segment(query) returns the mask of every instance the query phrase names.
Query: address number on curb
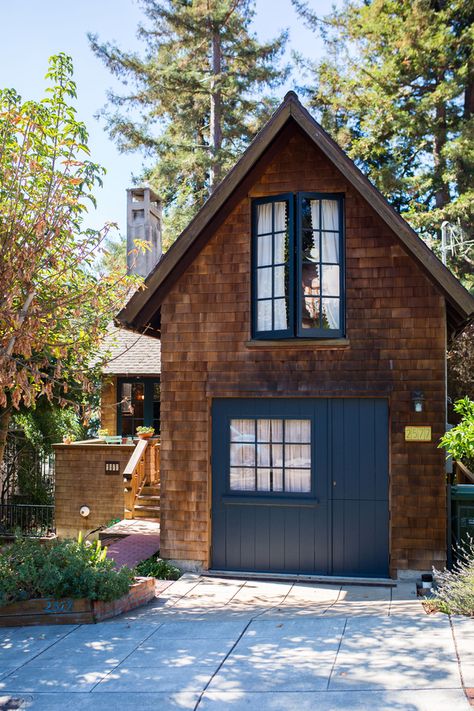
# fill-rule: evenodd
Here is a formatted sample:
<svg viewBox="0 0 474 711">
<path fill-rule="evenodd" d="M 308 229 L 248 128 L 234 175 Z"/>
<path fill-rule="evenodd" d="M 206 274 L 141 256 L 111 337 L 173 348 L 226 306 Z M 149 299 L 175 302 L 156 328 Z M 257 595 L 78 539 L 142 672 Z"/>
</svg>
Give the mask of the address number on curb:
<svg viewBox="0 0 474 711">
<path fill-rule="evenodd" d="M 431 442 L 432 438 L 431 426 L 405 426 L 405 441 L 424 442 Z"/>
<path fill-rule="evenodd" d="M 44 612 L 49 613 L 61 613 L 72 612 L 73 608 L 73 599 L 69 600 L 65 600 L 61 601 L 55 600 L 48 600 L 44 608 Z"/>
</svg>

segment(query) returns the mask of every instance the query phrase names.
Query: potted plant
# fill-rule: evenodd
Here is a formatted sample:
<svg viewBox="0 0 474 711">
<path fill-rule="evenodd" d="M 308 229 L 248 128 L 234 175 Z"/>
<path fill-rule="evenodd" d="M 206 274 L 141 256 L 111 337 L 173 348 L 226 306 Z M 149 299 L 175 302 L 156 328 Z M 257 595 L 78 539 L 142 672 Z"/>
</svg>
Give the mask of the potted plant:
<svg viewBox="0 0 474 711">
<path fill-rule="evenodd" d="M 137 435 L 141 439 L 148 439 L 152 437 L 155 431 L 153 427 L 142 426 L 138 426 L 136 430 Z"/>
<path fill-rule="evenodd" d="M 69 445 L 74 441 L 74 436 L 68 433 L 63 436 L 63 443 Z"/>
</svg>

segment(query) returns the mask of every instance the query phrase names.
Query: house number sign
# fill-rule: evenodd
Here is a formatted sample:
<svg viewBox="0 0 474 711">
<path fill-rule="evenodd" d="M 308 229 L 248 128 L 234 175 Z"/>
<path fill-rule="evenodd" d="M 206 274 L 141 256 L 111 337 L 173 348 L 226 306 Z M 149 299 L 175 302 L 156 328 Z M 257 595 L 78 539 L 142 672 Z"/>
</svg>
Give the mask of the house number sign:
<svg viewBox="0 0 474 711">
<path fill-rule="evenodd" d="M 108 474 L 120 474 L 120 462 L 114 461 L 106 461 L 105 464 L 105 473 Z"/>
<path fill-rule="evenodd" d="M 405 441 L 424 442 L 431 442 L 432 439 L 431 426 L 405 426 Z"/>
</svg>

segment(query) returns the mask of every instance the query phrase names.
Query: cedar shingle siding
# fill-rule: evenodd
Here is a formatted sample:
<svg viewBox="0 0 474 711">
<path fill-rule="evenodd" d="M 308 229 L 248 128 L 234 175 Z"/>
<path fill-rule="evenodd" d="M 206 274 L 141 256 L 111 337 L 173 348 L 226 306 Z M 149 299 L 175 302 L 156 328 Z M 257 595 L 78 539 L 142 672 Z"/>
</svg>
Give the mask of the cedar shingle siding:
<svg viewBox="0 0 474 711">
<path fill-rule="evenodd" d="M 211 536 L 210 410 L 212 397 L 388 397 L 390 418 L 390 570 L 393 575 L 399 569 L 428 569 L 445 563 L 446 535 L 444 454 L 435 446 L 445 427 L 445 299 L 367 202 L 305 135 L 298 130 L 249 190 L 165 297 L 161 308 L 162 388 L 161 392 L 162 434 L 161 459 L 162 557 L 196 561 L 208 566 Z M 346 336 L 350 344 L 320 347 L 299 342 L 290 347 L 250 346 L 250 198 L 295 191 L 338 192 L 345 193 L 346 263 Z M 404 442 L 405 425 L 431 424 L 433 432 L 432 443 Z M 425 397 L 424 413 L 414 413 L 410 395 L 413 390 L 423 390 Z"/>
</svg>

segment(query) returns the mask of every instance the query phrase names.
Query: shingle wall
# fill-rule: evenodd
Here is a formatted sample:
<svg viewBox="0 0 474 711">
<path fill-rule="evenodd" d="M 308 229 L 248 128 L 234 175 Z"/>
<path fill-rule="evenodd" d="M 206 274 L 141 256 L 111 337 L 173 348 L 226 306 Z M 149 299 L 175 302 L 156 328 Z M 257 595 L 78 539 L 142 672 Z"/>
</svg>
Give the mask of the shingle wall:
<svg viewBox="0 0 474 711">
<path fill-rule="evenodd" d="M 162 307 L 162 450 L 161 454 L 162 508 L 162 556 L 176 559 L 193 560 L 208 566 L 210 543 L 210 406 L 213 397 L 292 396 L 388 396 L 390 404 L 390 455 L 391 569 L 429 569 L 432 564 L 442 565 L 445 558 L 445 497 L 444 456 L 435 444 L 445 428 L 445 388 L 444 377 L 445 327 L 444 300 L 418 266 L 404 253 L 396 238 L 366 202 L 308 139 L 297 133 L 275 159 L 168 294 Z M 297 191 L 341 192 L 345 194 L 347 327 L 348 347 L 326 349 L 300 344 L 293 348 L 249 347 L 250 332 L 250 197 Z M 425 423 L 433 427 L 433 443 L 404 442 L 404 426 Z M 420 415 L 412 412 L 411 391 L 423 390 L 426 410 Z"/>
</svg>

